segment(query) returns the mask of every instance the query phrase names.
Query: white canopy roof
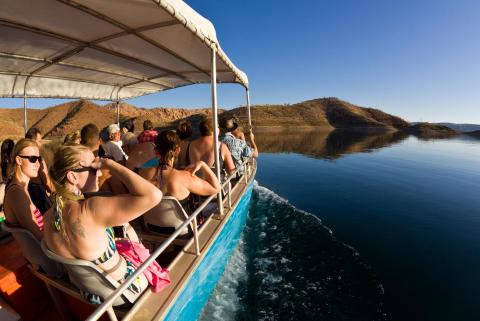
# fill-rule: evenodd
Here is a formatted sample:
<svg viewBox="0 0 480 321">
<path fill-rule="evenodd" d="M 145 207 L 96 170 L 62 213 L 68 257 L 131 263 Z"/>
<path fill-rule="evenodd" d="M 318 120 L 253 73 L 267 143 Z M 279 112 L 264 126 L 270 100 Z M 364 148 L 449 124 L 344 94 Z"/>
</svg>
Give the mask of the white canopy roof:
<svg viewBox="0 0 480 321">
<path fill-rule="evenodd" d="M 217 83 L 239 83 L 248 88 L 247 76 L 235 67 L 220 47 L 213 24 L 180 0 L 0 0 L 0 97 L 37 97 L 80 98 L 106 100 L 127 99 L 155 92 L 198 83 L 210 83 L 212 46 L 217 49 Z"/>
</svg>

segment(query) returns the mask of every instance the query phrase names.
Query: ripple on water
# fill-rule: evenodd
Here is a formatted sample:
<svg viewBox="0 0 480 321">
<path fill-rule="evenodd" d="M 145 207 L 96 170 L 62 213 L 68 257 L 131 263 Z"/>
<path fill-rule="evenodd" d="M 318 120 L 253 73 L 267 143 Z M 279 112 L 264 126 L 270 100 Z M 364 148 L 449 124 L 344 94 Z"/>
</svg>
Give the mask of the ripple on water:
<svg viewBox="0 0 480 321">
<path fill-rule="evenodd" d="M 377 320 L 386 319 L 383 309 L 383 289 L 369 266 L 365 264 L 355 249 L 335 239 L 331 230 L 324 226 L 316 216 L 297 209 L 286 200 L 266 188 L 256 185 L 253 194 L 246 227 L 238 246 L 230 259 L 226 270 L 216 287 L 200 318 L 202 320 Z"/>
</svg>

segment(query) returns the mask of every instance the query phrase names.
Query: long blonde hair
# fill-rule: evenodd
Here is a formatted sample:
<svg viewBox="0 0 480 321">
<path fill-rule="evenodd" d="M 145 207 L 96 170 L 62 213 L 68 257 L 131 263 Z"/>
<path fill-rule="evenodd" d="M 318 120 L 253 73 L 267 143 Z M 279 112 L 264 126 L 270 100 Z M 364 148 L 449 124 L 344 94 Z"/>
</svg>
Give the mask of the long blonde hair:
<svg viewBox="0 0 480 321">
<path fill-rule="evenodd" d="M 63 212 L 64 207 L 67 200 L 72 200 L 77 201 L 83 199 L 83 195 L 75 195 L 66 188 L 67 180 L 67 173 L 72 170 L 79 167 L 79 164 L 82 153 L 91 151 L 88 147 L 81 145 L 64 145 L 58 147 L 56 153 L 55 151 L 53 164 L 50 168 L 49 173 L 57 191 L 55 197 L 53 207 L 55 212 L 54 219 L 54 226 L 56 230 L 61 232 L 64 238 L 69 241 L 65 228 L 63 217 L 64 213 Z"/>
<path fill-rule="evenodd" d="M 23 150 L 28 147 L 35 147 L 39 148 L 38 144 L 33 140 L 27 138 L 23 138 L 18 141 L 15 145 L 11 155 L 11 164 L 15 165 L 10 167 L 9 179 L 10 178 L 11 178 L 18 173 L 19 169 L 19 167 L 16 163 L 16 157 L 20 155 Z"/>
</svg>

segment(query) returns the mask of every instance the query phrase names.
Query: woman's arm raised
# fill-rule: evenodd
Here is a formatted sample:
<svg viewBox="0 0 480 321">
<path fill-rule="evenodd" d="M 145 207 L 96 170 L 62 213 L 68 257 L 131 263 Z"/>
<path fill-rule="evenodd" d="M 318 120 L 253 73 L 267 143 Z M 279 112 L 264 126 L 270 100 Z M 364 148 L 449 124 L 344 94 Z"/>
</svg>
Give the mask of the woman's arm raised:
<svg viewBox="0 0 480 321">
<path fill-rule="evenodd" d="M 187 167 L 185 170 L 191 173 L 191 176 L 189 180 L 187 180 L 187 187 L 190 192 L 202 196 L 209 196 L 220 192 L 221 187 L 219 182 L 213 171 L 209 168 L 207 164 L 202 161 L 200 161 Z M 194 175 L 194 174 L 201 169 L 207 179 L 204 180 Z"/>
<path fill-rule="evenodd" d="M 93 197 L 85 201 L 86 211 L 90 213 L 98 223 L 107 227 L 120 225 L 128 222 L 143 214 L 152 208 L 160 202 L 162 197 L 162 192 L 152 184 L 132 171 L 114 161 L 107 159 L 101 159 L 93 162 L 90 166 L 96 168 L 104 167 L 110 170 L 111 174 L 116 177 L 128 188 L 129 194 L 118 195 L 111 197 Z"/>
</svg>

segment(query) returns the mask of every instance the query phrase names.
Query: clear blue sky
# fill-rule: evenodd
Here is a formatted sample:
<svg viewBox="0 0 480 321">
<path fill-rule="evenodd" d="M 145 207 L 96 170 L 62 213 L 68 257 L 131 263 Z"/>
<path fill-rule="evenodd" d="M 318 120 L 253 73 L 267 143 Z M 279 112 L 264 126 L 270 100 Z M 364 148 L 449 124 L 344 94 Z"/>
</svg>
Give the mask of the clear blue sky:
<svg viewBox="0 0 480 321">
<path fill-rule="evenodd" d="M 444 1 L 440 0 L 362 1 L 358 0 L 248 1 L 186 0 L 192 7 L 214 23 L 222 47 L 236 65 L 249 75 L 252 104 L 276 104 L 293 103 L 320 97 L 335 96 L 357 105 L 377 108 L 412 121 L 442 121 L 480 123 L 480 0 Z M 128 102 L 138 106 L 204 107 L 210 105 L 210 89 L 207 84 L 133 99 Z M 238 85 L 220 85 L 219 90 L 219 105 L 224 108 L 232 108 L 245 104 L 244 90 Z M 59 100 L 32 100 L 28 103 L 33 107 L 44 107 L 59 103 Z M 0 107 L 23 106 L 20 99 L 2 99 Z"/>
</svg>

